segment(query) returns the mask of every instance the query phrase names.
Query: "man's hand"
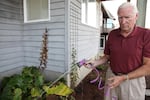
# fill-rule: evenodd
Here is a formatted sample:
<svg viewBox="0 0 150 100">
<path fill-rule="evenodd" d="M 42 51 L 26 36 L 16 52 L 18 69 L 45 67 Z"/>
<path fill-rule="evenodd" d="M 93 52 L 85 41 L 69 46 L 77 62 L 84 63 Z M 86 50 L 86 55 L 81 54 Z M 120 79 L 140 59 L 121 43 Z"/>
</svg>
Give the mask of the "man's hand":
<svg viewBox="0 0 150 100">
<path fill-rule="evenodd" d="M 94 67 L 93 64 L 94 66 L 94 61 L 92 60 L 87 60 L 84 65 L 85 67 L 90 69 Z"/>
<path fill-rule="evenodd" d="M 126 76 L 127 75 L 123 75 L 119 76 L 115 76 L 108 79 L 109 82 L 108 85 L 110 88 L 114 88 L 118 86 L 124 81 L 127 79 Z"/>
<path fill-rule="evenodd" d="M 104 55 L 104 56 L 99 58 L 99 59 L 94 60 L 90 59 L 92 60 L 87 60 L 84 66 L 88 68 L 94 68 L 105 63 L 109 60 L 109 55 Z"/>
</svg>

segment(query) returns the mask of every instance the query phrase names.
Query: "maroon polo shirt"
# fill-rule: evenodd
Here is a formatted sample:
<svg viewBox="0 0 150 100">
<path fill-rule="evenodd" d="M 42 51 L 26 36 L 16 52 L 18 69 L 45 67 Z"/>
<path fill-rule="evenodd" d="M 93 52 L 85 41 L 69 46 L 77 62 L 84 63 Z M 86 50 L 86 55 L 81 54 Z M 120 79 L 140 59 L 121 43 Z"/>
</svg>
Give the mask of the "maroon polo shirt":
<svg viewBox="0 0 150 100">
<path fill-rule="evenodd" d="M 142 65 L 142 58 L 145 57 L 149 57 L 150 59 L 150 30 L 139 27 L 136 26 L 133 31 L 129 36 L 125 37 L 123 37 L 120 33 L 120 29 L 116 29 L 110 32 L 109 37 L 108 35 L 108 40 L 106 44 L 104 52 L 105 54 L 110 56 L 110 65 L 113 72 L 120 73 L 128 73 L 136 69 Z"/>
</svg>

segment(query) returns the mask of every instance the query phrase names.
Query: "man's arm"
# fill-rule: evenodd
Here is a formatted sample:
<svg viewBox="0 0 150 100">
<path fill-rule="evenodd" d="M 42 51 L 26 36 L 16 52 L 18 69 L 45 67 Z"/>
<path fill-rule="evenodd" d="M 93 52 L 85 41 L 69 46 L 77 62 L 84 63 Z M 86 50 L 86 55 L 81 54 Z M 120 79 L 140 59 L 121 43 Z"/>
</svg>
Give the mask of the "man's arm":
<svg viewBox="0 0 150 100">
<path fill-rule="evenodd" d="M 150 75 L 150 58 L 146 57 L 143 57 L 143 65 L 134 71 L 133 71 L 129 73 L 128 74 L 128 78 L 131 79 L 132 79 L 144 76 L 149 75 Z"/>
<path fill-rule="evenodd" d="M 101 57 L 99 58 L 101 59 L 94 60 L 92 61 L 93 67 L 96 67 L 105 63 L 109 60 L 109 55 L 105 55 Z"/>
<path fill-rule="evenodd" d="M 101 59 L 91 60 L 87 61 L 85 65 L 85 67 L 89 68 L 94 67 L 98 67 L 98 66 L 103 64 L 107 62 L 109 59 L 109 55 L 105 55 L 101 57 L 99 58 Z M 91 65 L 92 63 L 92 67 Z"/>
</svg>

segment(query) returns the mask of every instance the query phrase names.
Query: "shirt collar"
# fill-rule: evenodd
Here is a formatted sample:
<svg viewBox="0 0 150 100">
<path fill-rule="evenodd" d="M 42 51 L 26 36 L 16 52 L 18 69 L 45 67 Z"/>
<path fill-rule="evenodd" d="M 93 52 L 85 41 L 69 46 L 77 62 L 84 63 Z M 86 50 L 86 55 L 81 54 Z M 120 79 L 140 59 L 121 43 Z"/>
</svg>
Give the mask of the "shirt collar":
<svg viewBox="0 0 150 100">
<path fill-rule="evenodd" d="M 135 25 L 134 29 L 132 31 L 127 37 L 132 37 L 136 35 L 137 31 L 137 26 Z M 120 33 L 121 31 L 120 27 L 118 30 L 118 36 L 122 36 Z"/>
</svg>

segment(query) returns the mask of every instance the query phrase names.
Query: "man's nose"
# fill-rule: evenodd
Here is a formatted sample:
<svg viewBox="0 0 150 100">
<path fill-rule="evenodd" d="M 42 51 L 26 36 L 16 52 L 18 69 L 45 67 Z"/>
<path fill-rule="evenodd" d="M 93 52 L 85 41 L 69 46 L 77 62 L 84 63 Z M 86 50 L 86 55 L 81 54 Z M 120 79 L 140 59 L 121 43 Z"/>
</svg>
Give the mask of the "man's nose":
<svg viewBox="0 0 150 100">
<path fill-rule="evenodd" d="M 120 20 L 122 24 L 126 23 L 127 19 L 123 17 L 124 18 L 120 18 L 122 19 Z"/>
</svg>

